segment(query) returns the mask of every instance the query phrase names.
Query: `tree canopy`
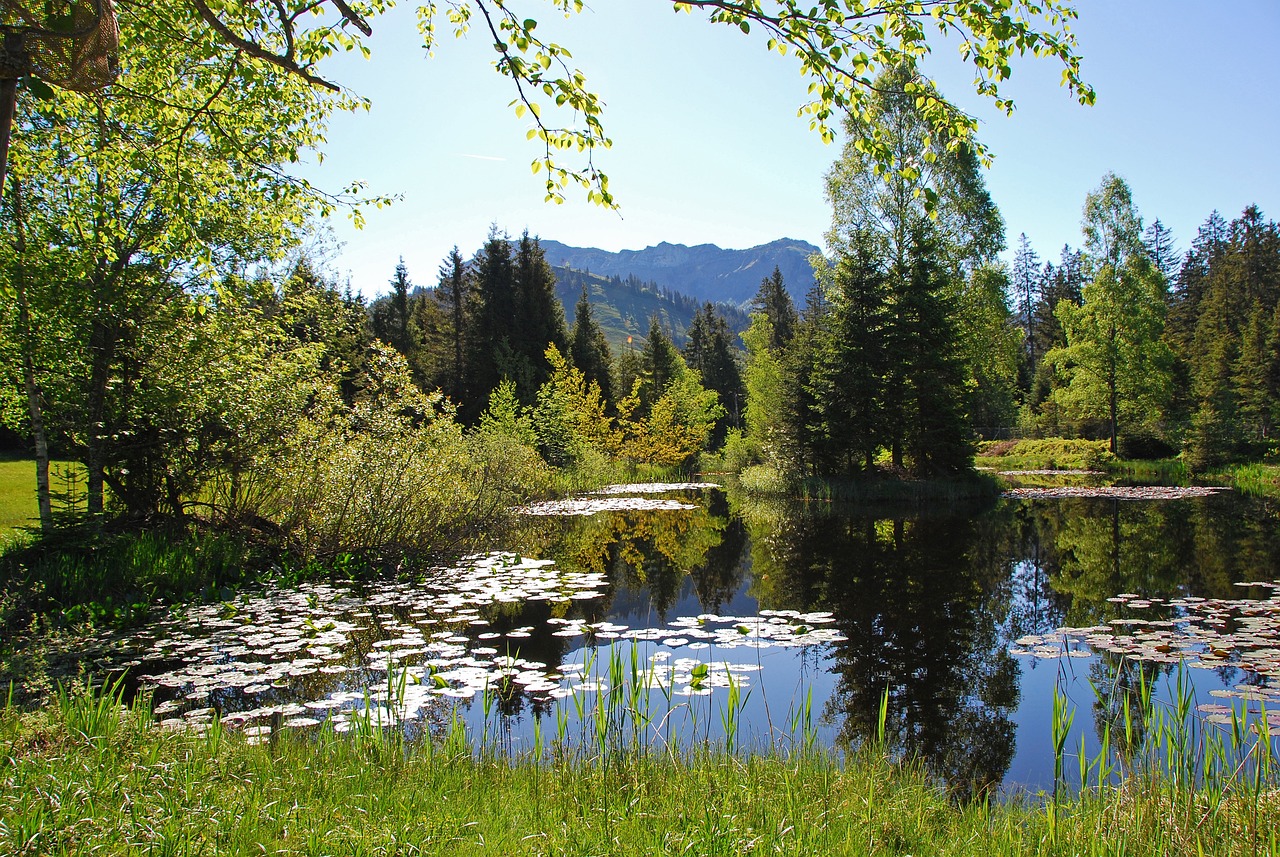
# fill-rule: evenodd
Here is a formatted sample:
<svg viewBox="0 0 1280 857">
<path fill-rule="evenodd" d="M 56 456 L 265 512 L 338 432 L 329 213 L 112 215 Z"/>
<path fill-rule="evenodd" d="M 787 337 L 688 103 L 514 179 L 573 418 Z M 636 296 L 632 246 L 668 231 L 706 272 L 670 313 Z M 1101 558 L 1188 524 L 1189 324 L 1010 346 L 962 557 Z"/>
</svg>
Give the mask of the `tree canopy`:
<svg viewBox="0 0 1280 857">
<path fill-rule="evenodd" d="M 1010 77 L 1013 60 L 1027 54 L 1061 63 L 1063 84 L 1081 103 L 1092 103 L 1095 93 L 1082 77 L 1071 23 L 1078 15 L 1070 0 L 1008 0 L 984 5 L 961 0 L 881 0 L 872 4 L 863 0 L 673 0 L 675 12 L 705 12 L 709 23 L 727 26 L 759 39 L 764 48 L 791 59 L 809 81 L 810 98 L 797 112 L 827 141 L 845 114 L 866 118 L 878 94 L 875 81 L 884 71 L 930 54 L 933 41 L 954 45 L 973 72 L 974 90 L 1008 113 L 1015 107 L 1000 85 Z M 616 204 L 605 173 L 595 164 L 595 153 L 612 145 L 603 123 L 604 101 L 573 62 L 572 51 L 537 31 L 544 13 L 571 18 L 588 10 L 584 0 L 428 0 L 418 6 L 419 28 L 427 51 L 439 49 L 443 33 L 463 35 L 475 29 L 495 47 L 494 69 L 514 85 L 513 110 L 532 119 L 528 135 L 541 149 L 532 166 L 545 177 L 547 200 L 562 201 L 569 185 L 579 186 L 591 201 L 608 207 Z M 236 55 L 258 66 L 282 70 L 317 89 L 339 91 L 339 84 L 324 77 L 324 60 L 341 51 L 370 52 L 367 41 L 379 16 L 395 4 L 390 0 L 188 0 L 154 10 L 133 0 L 121 0 L 121 44 L 180 18 L 197 18 L 206 30 L 198 44 L 216 43 L 221 56 Z M 988 153 L 975 139 L 977 119 L 933 91 L 911 84 L 903 93 L 914 97 L 929 138 L 953 152 L 965 147 L 983 160 Z M 862 140 L 864 151 L 883 169 L 896 169 L 884 126 L 871 126 Z M 3 5 L 5 24 L 15 19 L 14 3 Z"/>
</svg>

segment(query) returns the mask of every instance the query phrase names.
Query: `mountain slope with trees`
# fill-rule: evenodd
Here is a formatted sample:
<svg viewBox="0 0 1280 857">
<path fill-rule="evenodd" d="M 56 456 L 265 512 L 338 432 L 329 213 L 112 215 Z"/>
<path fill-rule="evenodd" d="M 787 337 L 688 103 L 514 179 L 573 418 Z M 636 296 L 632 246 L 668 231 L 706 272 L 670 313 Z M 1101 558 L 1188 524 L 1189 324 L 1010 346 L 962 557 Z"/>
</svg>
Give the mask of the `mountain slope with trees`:
<svg viewBox="0 0 1280 857">
<path fill-rule="evenodd" d="M 664 242 L 641 250 L 625 250 L 614 253 L 593 248 L 579 248 L 548 240 L 541 241 L 547 260 L 551 265 L 608 277 L 633 278 L 653 282 L 696 299 L 699 303 L 707 301 L 745 306 L 755 295 L 761 280 L 776 268 L 780 270 L 793 300 L 799 304 L 815 281 L 810 259 L 822 251 L 806 241 L 783 238 L 766 244 L 742 250 L 723 249 L 711 244 L 689 246 Z"/>
</svg>

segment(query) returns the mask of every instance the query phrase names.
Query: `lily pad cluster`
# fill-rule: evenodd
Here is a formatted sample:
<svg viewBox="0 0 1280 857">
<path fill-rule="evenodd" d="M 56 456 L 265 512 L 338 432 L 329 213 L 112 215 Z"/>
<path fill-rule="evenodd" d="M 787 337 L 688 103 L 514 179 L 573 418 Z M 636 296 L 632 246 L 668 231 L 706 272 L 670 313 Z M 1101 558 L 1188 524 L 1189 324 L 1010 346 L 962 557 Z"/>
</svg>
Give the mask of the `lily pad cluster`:
<svg viewBox="0 0 1280 857">
<path fill-rule="evenodd" d="M 697 505 L 673 499 L 654 498 L 650 496 L 634 497 L 608 496 L 606 497 L 583 497 L 533 503 L 522 507 L 516 510 L 521 514 L 533 516 L 588 516 L 603 512 L 638 511 L 675 511 L 697 509 Z"/>
<path fill-rule="evenodd" d="M 1053 486 L 1012 488 L 1005 491 L 1002 496 L 1015 499 L 1106 498 L 1129 500 L 1170 500 L 1209 496 L 1232 489 L 1218 486 Z"/>
<path fill-rule="evenodd" d="M 691 483 L 644 483 L 611 485 L 591 493 L 598 495 L 645 495 L 720 488 L 719 484 L 706 482 Z"/>
<path fill-rule="evenodd" d="M 1123 593 L 1108 599 L 1127 615 L 1096 626 L 1060 629 L 1048 635 L 1030 635 L 1019 638 L 1010 650 L 1014 654 L 1044 658 L 1089 657 L 1096 652 L 1109 652 L 1135 661 L 1176 664 L 1202 669 L 1237 668 L 1257 677 L 1257 683 L 1210 691 L 1214 696 L 1272 703 L 1280 714 L 1280 582 L 1250 582 L 1236 585 L 1271 592 L 1267 599 L 1209 599 L 1191 596 L 1169 599 L 1141 597 L 1134 593 Z M 1145 618 L 1140 614 L 1154 609 L 1171 618 Z"/>
<path fill-rule="evenodd" d="M 271 728 L 313 726 L 325 721 L 337 731 L 404 723 L 484 694 L 551 700 L 608 690 L 592 647 L 627 640 L 642 648 L 645 687 L 661 689 L 668 697 L 701 696 L 732 683 L 743 684 L 760 663 L 731 663 L 730 649 L 813 646 L 843 640 L 831 614 L 765 610 L 755 616 L 704 615 L 678 618 L 664 626 L 640 628 L 584 618 L 576 604 L 606 597 L 605 575 L 559 569 L 552 561 L 526 558 L 509 552 L 469 556 L 456 566 L 434 571 L 424 583 L 388 582 L 361 589 L 319 584 L 288 590 L 273 589 L 222 604 L 197 606 L 176 613 L 134 637 L 136 664 L 160 701 L 155 710 L 165 728 L 206 729 L 217 712 L 223 725 L 245 729 L 251 740 L 264 740 Z M 550 664 L 520 656 L 523 643 L 533 635 L 572 638 L 579 644 L 564 664 Z M 539 626 L 512 624 L 512 606 L 550 601 L 552 615 Z"/>
<path fill-rule="evenodd" d="M 696 509 L 698 505 L 671 498 L 660 498 L 653 495 L 719 488 L 715 483 L 644 483 L 611 485 L 579 497 L 533 503 L 516 509 L 518 513 L 533 516 L 588 516 L 603 512 L 640 511 L 674 511 Z"/>
</svg>

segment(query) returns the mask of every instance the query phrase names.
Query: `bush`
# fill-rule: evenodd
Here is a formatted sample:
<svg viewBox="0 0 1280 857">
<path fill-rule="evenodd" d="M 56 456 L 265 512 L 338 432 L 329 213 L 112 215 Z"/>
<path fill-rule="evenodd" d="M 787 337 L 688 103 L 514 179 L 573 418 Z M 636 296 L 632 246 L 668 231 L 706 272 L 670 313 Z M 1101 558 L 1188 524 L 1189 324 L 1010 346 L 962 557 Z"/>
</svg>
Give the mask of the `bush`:
<svg viewBox="0 0 1280 857">
<path fill-rule="evenodd" d="M 520 439 L 491 430 L 465 435 L 450 406 L 440 394 L 424 395 L 413 385 L 398 354 L 383 354 L 384 365 L 352 407 L 345 406 L 335 394 L 297 427 L 285 454 L 267 464 L 258 481 L 276 487 L 264 497 L 258 514 L 278 524 L 302 557 L 323 559 L 347 553 L 371 561 L 435 553 L 460 545 L 509 508 L 549 485 L 549 472 L 535 451 Z"/>
<path fill-rule="evenodd" d="M 789 493 L 790 484 L 783 473 L 772 465 L 766 464 L 759 464 L 744 469 L 739 476 L 739 484 L 747 492 L 753 494 L 776 495 Z"/>
<path fill-rule="evenodd" d="M 1005 464 L 1012 467 L 1060 469 L 1103 469 L 1117 459 L 1109 450 L 1107 440 L 1048 438 L 1044 439 L 1025 439 L 1017 441 L 988 441 L 980 444 L 978 455 L 984 457 L 999 457 L 1005 459 Z"/>
</svg>

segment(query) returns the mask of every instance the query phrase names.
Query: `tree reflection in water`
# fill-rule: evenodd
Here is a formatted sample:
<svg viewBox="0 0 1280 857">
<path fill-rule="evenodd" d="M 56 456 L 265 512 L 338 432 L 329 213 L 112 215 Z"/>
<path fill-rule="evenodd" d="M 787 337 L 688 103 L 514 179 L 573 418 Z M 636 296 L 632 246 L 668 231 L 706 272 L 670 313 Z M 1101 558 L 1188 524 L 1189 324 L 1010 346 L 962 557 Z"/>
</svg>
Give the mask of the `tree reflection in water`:
<svg viewBox="0 0 1280 857">
<path fill-rule="evenodd" d="M 888 694 L 887 743 L 902 758 L 918 759 L 962 800 L 981 799 L 1001 784 L 1013 763 L 1023 669 L 1057 668 L 1057 663 L 1015 658 L 1007 650 L 1023 634 L 1045 635 L 1064 625 L 1092 625 L 1131 615 L 1128 606 L 1107 600 L 1125 591 L 1149 599 L 1237 597 L 1236 581 L 1280 578 L 1280 530 L 1276 503 L 1227 495 L 1178 501 L 1006 500 L 980 506 L 847 507 L 746 501 L 714 490 L 692 493 L 700 508 L 681 512 L 613 512 L 585 518 L 531 520 L 519 542 L 526 555 L 554 558 L 563 568 L 607 574 L 607 598 L 579 606 L 590 621 L 611 617 L 635 627 L 680 616 L 761 609 L 830 610 L 847 641 L 831 645 L 830 660 L 814 665 L 835 675 L 823 716 L 841 742 L 854 747 L 875 735 L 881 699 Z M 1124 755 L 1134 752 L 1145 731 L 1138 705 L 1139 673 L 1149 686 L 1172 666 L 1134 664 L 1105 653 L 1089 663 L 1094 731 Z M 542 626 L 547 608 L 524 605 L 494 623 Z M 1168 604 L 1152 604 L 1140 618 L 1165 620 L 1174 614 Z M 554 650 L 561 644 L 535 632 L 528 651 Z M 1229 666 L 1216 677 L 1227 685 L 1248 678 Z M 1083 716 L 1075 728 L 1089 731 Z"/>
<path fill-rule="evenodd" d="M 897 511 L 886 517 L 864 510 L 830 515 L 826 506 L 752 517 L 754 591 L 763 607 L 831 610 L 848 641 L 834 645 L 830 668 L 837 676 L 837 685 L 824 713 L 846 744 L 856 745 L 875 735 L 881 699 L 888 693 L 887 741 L 892 751 L 906 758 L 918 758 L 963 800 L 984 796 L 1001 782 L 1013 757 L 1015 727 L 1011 716 L 1019 701 L 1018 664 L 1007 651 L 1015 626 L 1010 622 L 1013 593 L 1009 571 L 1010 553 L 999 544 L 1008 540 L 1008 526 L 990 527 L 970 510 L 938 514 Z"/>
</svg>

